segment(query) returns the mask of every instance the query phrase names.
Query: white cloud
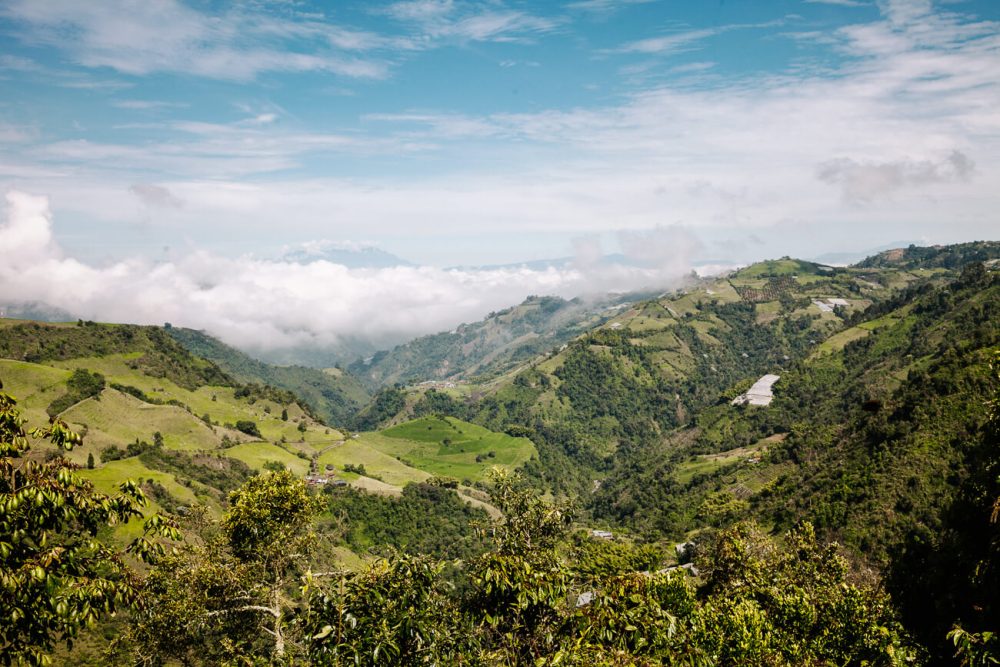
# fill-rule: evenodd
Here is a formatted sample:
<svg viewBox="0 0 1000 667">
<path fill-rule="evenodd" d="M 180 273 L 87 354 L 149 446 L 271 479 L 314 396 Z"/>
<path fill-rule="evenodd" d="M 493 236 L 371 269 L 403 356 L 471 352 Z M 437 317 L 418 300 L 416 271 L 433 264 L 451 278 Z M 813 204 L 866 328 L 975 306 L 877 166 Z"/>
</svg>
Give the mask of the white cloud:
<svg viewBox="0 0 1000 667">
<path fill-rule="evenodd" d="M 89 319 L 153 324 L 169 321 L 174 324 L 206 329 L 229 343 L 246 348 L 270 348 L 309 344 L 333 345 L 346 336 L 387 344 L 450 328 L 516 302 L 531 294 L 559 294 L 567 296 L 608 290 L 665 286 L 690 270 L 684 253 L 669 251 L 653 270 L 613 267 L 586 272 L 575 269 L 538 271 L 529 269 L 455 270 L 405 266 L 381 269 L 351 269 L 324 261 L 302 263 L 245 258 L 231 259 L 196 250 L 174 262 L 154 263 L 133 259 L 98 268 L 64 256 L 53 237 L 48 199 L 17 192 L 7 193 L 7 219 L 0 227 L 0 302 L 40 301 Z"/>
<path fill-rule="evenodd" d="M 387 75 L 385 62 L 352 56 L 347 51 L 384 46 L 360 34 L 323 22 L 297 22 L 279 19 L 266 14 L 233 9 L 222 17 L 209 16 L 173 0 L 153 2 L 77 2 L 73 0 L 11 0 L 0 7 L 0 15 L 22 25 L 18 35 L 23 41 L 59 48 L 70 52 L 78 63 L 88 67 L 109 67 L 126 74 L 142 75 L 154 72 L 168 72 L 242 81 L 250 80 L 265 72 L 324 71 L 353 78 L 380 78 Z M 306 49 L 306 38 L 325 35 L 332 48 L 318 51 L 311 45 Z"/>
<path fill-rule="evenodd" d="M 809 231 L 797 235 L 812 244 L 817 230 L 850 230 L 860 238 L 888 225 L 910 225 L 979 237 L 995 235 L 995 213 L 1000 203 L 1000 123 L 1000 25 L 949 12 L 929 14 L 899 4 L 885 5 L 885 18 L 822 33 L 844 56 L 837 69 L 802 69 L 763 76 L 718 76 L 697 87 L 662 84 L 603 107 L 552 109 L 531 113 L 468 114 L 419 110 L 363 116 L 359 127 L 331 133 L 294 131 L 294 119 L 270 124 L 178 122 L 156 126 L 179 135 L 142 145 L 65 141 L 9 152 L 0 168 L 0 185 L 48 193 L 62 221 L 136 222 L 136 198 L 127 189 L 138 181 L 160 184 L 185 203 L 149 222 L 167 234 L 209 244 L 209 235 L 256 240 L 255 251 L 269 239 L 284 243 L 311 238 L 446 239 L 451 235 L 528 238 L 533 234 L 572 236 L 680 224 L 695 229 L 779 230 L 784 240 L 796 226 Z M 954 150 L 975 163 L 975 178 L 964 178 L 946 159 Z M 321 175 L 301 166 L 321 161 L 350 176 Z M 426 12 L 460 12 L 453 3 L 422 3 Z M 825 180 L 817 179 L 817 165 L 825 165 Z M 255 117 L 272 109 L 246 109 Z"/>
<path fill-rule="evenodd" d="M 632 41 L 612 50 L 611 53 L 672 54 L 679 53 L 696 49 L 698 43 L 715 36 L 729 32 L 739 30 L 771 28 L 782 25 L 784 21 L 778 20 L 756 24 L 732 24 L 703 29 L 685 30 L 661 36 Z"/>
<path fill-rule="evenodd" d="M 424 42 L 453 39 L 461 41 L 496 42 L 524 41 L 534 36 L 552 31 L 560 24 L 557 20 L 533 15 L 520 11 L 508 9 L 499 3 L 483 6 L 472 3 L 457 3 L 450 0 L 406 0 L 394 3 L 378 11 L 396 20 L 413 26 Z"/>
</svg>

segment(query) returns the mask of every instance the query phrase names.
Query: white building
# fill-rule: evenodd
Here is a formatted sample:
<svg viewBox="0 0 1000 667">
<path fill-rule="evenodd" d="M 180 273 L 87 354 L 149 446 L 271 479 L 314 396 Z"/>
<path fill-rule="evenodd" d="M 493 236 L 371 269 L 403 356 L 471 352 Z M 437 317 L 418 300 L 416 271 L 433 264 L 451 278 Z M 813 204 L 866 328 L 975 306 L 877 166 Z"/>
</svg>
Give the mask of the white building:
<svg viewBox="0 0 1000 667">
<path fill-rule="evenodd" d="M 745 393 L 733 399 L 732 405 L 740 405 L 748 403 L 751 405 L 762 406 L 768 406 L 771 402 L 773 398 L 772 385 L 780 379 L 779 375 L 767 374 L 762 377 Z"/>
</svg>

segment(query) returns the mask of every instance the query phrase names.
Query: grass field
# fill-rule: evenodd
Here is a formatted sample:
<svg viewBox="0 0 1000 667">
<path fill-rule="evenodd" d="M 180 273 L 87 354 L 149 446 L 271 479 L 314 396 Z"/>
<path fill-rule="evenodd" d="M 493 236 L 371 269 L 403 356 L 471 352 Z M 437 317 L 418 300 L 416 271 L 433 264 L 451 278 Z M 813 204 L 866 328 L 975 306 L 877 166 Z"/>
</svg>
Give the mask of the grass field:
<svg viewBox="0 0 1000 667">
<path fill-rule="evenodd" d="M 300 476 L 304 476 L 308 472 L 310 465 L 310 461 L 295 455 L 276 445 L 269 443 L 256 442 L 237 445 L 221 451 L 225 456 L 242 461 L 256 471 L 263 471 L 265 462 L 276 462 L 284 464 L 287 469 Z"/>
<path fill-rule="evenodd" d="M 843 349 L 849 343 L 864 338 L 870 334 L 870 330 L 862 327 L 850 327 L 831 336 L 817 347 L 817 349 L 810 355 L 809 360 L 821 355 L 834 353 Z"/>
<path fill-rule="evenodd" d="M 3 384 L 4 391 L 17 399 L 19 407 L 31 425 L 41 426 L 49 420 L 45 410 L 53 400 L 65 392 L 65 382 L 71 373 L 63 370 L 32 363 L 4 359 L 0 359 L 0 380 Z"/>
<path fill-rule="evenodd" d="M 153 470 L 144 465 L 138 458 L 134 457 L 111 462 L 96 469 L 83 469 L 78 472 L 82 477 L 91 481 L 97 490 L 112 495 L 119 493 L 119 484 L 130 478 L 138 483 L 151 479 L 162 485 L 175 499 L 187 504 L 208 503 L 211 508 L 218 511 L 218 505 L 205 497 L 199 498 L 191 488 L 177 482 L 174 475 L 160 471 Z M 134 520 L 123 526 L 117 526 L 114 532 L 117 539 L 127 542 L 142 534 L 142 520 Z M 155 501 L 150 500 L 144 511 L 145 516 L 149 516 L 161 510 Z"/>
<path fill-rule="evenodd" d="M 692 456 L 689 460 L 680 463 L 674 471 L 674 477 L 680 484 L 687 484 L 698 474 L 712 474 L 726 467 L 761 456 L 766 450 L 768 446 L 784 439 L 785 435 L 781 434 L 763 439 L 752 445 L 713 454 Z M 742 475 L 749 478 L 755 475 Z"/>
<path fill-rule="evenodd" d="M 482 427 L 453 418 L 425 417 L 381 431 L 381 438 L 369 439 L 370 444 L 386 454 L 405 460 L 414 467 L 439 475 L 475 481 L 485 478 L 491 468 L 497 466 L 513 469 L 522 465 L 536 453 L 534 446 L 527 438 L 515 438 L 503 433 L 496 433 Z"/>
<path fill-rule="evenodd" d="M 368 473 L 379 477 L 386 483 L 400 488 L 409 482 L 422 481 L 432 476 L 430 472 L 406 465 L 389 454 L 382 452 L 378 445 L 385 437 L 377 433 L 363 433 L 356 439 L 350 438 L 341 445 L 331 448 L 319 457 L 320 471 L 328 464 L 334 465 L 339 474 L 345 465 L 363 466 Z"/>
</svg>

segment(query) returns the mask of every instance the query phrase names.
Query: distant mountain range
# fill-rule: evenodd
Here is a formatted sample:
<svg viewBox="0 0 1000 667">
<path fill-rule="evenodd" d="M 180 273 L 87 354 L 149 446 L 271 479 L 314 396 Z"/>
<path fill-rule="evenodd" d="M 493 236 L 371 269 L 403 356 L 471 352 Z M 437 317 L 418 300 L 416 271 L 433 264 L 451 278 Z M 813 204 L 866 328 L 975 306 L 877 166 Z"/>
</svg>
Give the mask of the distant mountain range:
<svg viewBox="0 0 1000 667">
<path fill-rule="evenodd" d="M 318 261 L 325 261 L 354 269 L 359 268 L 389 268 L 401 266 L 415 266 L 415 264 L 383 250 L 373 245 L 358 244 L 320 240 L 308 242 L 286 249 L 277 258 L 281 260 L 298 263 L 308 263 Z"/>
</svg>

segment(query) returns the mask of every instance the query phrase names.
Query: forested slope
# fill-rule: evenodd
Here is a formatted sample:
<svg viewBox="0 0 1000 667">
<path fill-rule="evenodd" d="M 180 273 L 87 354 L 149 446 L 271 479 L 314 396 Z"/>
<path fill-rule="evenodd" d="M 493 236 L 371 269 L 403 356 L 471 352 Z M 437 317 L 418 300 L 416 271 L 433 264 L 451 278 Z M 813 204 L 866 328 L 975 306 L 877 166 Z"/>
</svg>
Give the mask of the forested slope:
<svg viewBox="0 0 1000 667">
<path fill-rule="evenodd" d="M 465 380 L 495 377 L 575 337 L 612 316 L 620 305 L 636 296 L 605 297 L 591 301 L 532 296 L 519 305 L 491 314 L 479 322 L 459 325 L 455 330 L 422 337 L 352 364 L 348 369 L 363 380 L 371 390 L 394 384 L 446 379 Z"/>
</svg>

